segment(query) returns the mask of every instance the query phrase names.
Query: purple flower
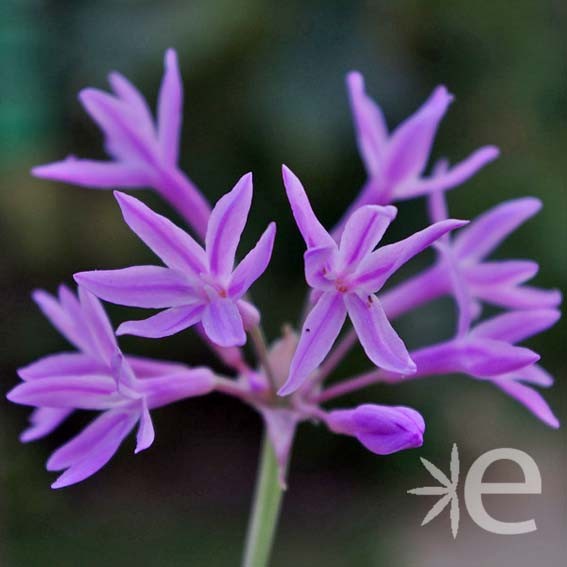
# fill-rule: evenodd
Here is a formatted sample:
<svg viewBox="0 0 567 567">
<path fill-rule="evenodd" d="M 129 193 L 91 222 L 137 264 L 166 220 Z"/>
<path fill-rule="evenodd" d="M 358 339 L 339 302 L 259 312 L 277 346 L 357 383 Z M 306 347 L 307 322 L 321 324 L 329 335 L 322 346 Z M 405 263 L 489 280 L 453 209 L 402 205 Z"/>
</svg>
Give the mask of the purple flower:
<svg viewBox="0 0 567 567">
<path fill-rule="evenodd" d="M 532 386 L 549 387 L 553 382 L 553 378 L 536 363 L 540 356 L 526 348 L 514 345 L 553 326 L 560 317 L 560 311 L 552 309 L 513 311 L 502 314 L 478 324 L 466 334 L 440 344 L 412 351 L 411 355 L 417 366 L 416 376 L 427 376 L 459 372 L 478 379 L 487 380 L 518 401 L 545 423 L 555 428 L 559 426 L 559 422 L 543 398 Z"/>
<path fill-rule="evenodd" d="M 149 410 L 189 397 L 202 395 L 211 392 L 215 385 L 215 377 L 208 368 L 191 369 L 183 365 L 124 356 L 119 349 L 109 321 L 99 301 L 86 290 L 79 288 L 79 300 L 63 285 L 59 292 L 59 300 L 42 291 L 36 292 L 34 298 L 44 313 L 58 330 L 77 348 L 78 352 L 50 355 L 18 371 L 23 382 L 11 390 L 7 397 L 11 402 L 36 407 L 31 419 L 32 425 L 23 435 L 23 440 L 28 441 L 48 434 L 76 409 L 100 411 L 104 412 L 74 438 L 56 451 L 49 459 L 47 465 L 48 470 L 65 471 L 51 487 L 59 488 L 79 482 L 95 473 L 107 463 L 133 428 L 138 424 L 136 453 L 149 447 L 154 439 L 154 430 Z"/>
<path fill-rule="evenodd" d="M 486 146 L 476 151 L 463 161 L 441 175 L 424 178 L 424 171 L 428 162 L 437 129 L 453 98 L 444 86 L 437 87 L 428 99 L 416 113 L 408 118 L 389 135 L 384 116 L 379 106 L 366 94 L 362 75 L 357 72 L 350 72 L 347 77 L 347 84 L 356 131 L 359 149 L 368 174 L 368 181 L 359 196 L 346 213 L 345 219 L 362 205 L 371 204 L 387 204 L 394 201 L 408 199 L 433 192 L 453 188 L 463 183 L 499 155 L 499 150 L 493 146 Z"/>
<path fill-rule="evenodd" d="M 540 309 L 557 307 L 561 302 L 561 293 L 557 290 L 546 290 L 521 284 L 537 275 L 539 268 L 538 263 L 527 260 L 486 260 L 487 256 L 509 235 L 541 209 L 541 203 L 538 199 L 527 197 L 502 203 L 479 216 L 453 238 L 449 234 L 436 245 L 440 253 L 438 265 L 432 270 L 436 270 L 438 281 L 442 283 L 447 291 L 452 290 L 459 306 L 459 332 L 464 332 L 470 324 L 480 313 L 479 300 L 504 308 L 519 309 Z M 430 216 L 434 223 L 448 218 L 444 193 L 437 193 L 430 196 Z"/>
<path fill-rule="evenodd" d="M 236 251 L 250 210 L 252 195 L 252 174 L 247 174 L 241 178 L 232 191 L 222 197 L 214 207 L 208 223 L 205 250 L 190 236 L 166 218 L 154 212 L 135 198 L 118 192 L 115 193 L 126 223 L 138 236 L 167 266 L 138 266 L 117 270 L 103 270 L 75 274 L 76 281 L 102 299 L 122 305 L 165 310 L 145 320 L 125 322 L 119 327 L 117 333 L 156 338 L 168 336 L 201 322 L 206 335 L 213 343 L 222 347 L 240 346 L 246 343 L 245 327 L 250 328 L 259 322 L 259 315 L 255 307 L 242 298 L 253 283 L 265 271 L 271 256 L 275 235 L 275 223 L 270 224 L 255 246 L 235 268 L 234 264 Z"/>
<path fill-rule="evenodd" d="M 393 273 L 410 259 L 449 231 L 464 225 L 466 221 L 448 220 L 431 226 L 401 241 L 373 251 L 396 215 L 395 207 L 363 206 L 348 219 L 339 246 L 316 218 L 300 181 L 285 165 L 283 171 L 284 183 L 296 222 L 307 246 L 305 257 L 305 271 L 307 282 L 315 291 L 314 296 L 315 304 L 304 322 L 298 347 L 293 358 L 288 379 L 278 394 L 287 395 L 298 389 L 328 354 L 342 327 L 348 313 L 360 341 L 369 359 L 383 369 L 403 373 L 414 373 L 415 367 L 404 344 L 387 319 L 376 293 Z"/>
<path fill-rule="evenodd" d="M 374 453 L 381 455 L 386 455 L 403 450 L 422 446 L 425 427 L 424 419 L 417 411 L 407 407 L 399 406 L 393 407 L 380 405 L 364 404 L 354 409 L 342 410 L 334 410 L 327 413 L 325 421 L 330 430 L 336 433 L 354 436 L 366 448 Z"/>
<path fill-rule="evenodd" d="M 90 87 L 81 91 L 79 98 L 88 113 L 104 133 L 106 150 L 113 161 L 100 161 L 70 157 L 62 161 L 33 168 L 32 173 L 39 177 L 95 188 L 128 188 L 153 187 L 184 216 L 200 236 L 204 235 L 210 210 L 209 204 L 197 188 L 177 167 L 181 124 L 182 120 L 183 89 L 175 50 L 169 49 L 165 56 L 165 70 L 159 94 L 156 123 L 145 100 L 138 90 L 122 75 L 115 72 L 110 74 L 109 81 L 114 95 Z"/>
<path fill-rule="evenodd" d="M 557 322 L 561 293 L 522 285 L 537 273 L 538 265 L 526 260 L 489 261 L 486 257 L 507 236 L 541 208 L 537 199 L 521 199 L 499 205 L 453 236 L 450 232 L 468 223 L 448 218 L 444 192 L 464 182 L 499 155 L 497 147 L 485 146 L 454 166 L 442 160 L 426 175 L 436 131 L 453 98 L 444 86 L 437 87 L 422 107 L 389 134 L 381 109 L 367 96 L 361 74 L 349 73 L 347 83 L 359 147 L 369 178 L 335 230 L 328 232 L 317 219 L 300 180 L 283 165 L 283 181 L 296 223 L 305 242 L 305 277 L 310 289 L 307 314 L 299 337 L 288 327 L 269 349 L 259 322 L 261 316 L 246 293 L 267 268 L 273 250 L 276 228 L 271 222 L 255 245 L 237 265 L 236 254 L 251 206 L 253 190 L 251 173 L 244 176 L 213 208 L 178 166 L 182 108 L 182 85 L 175 52 L 168 49 L 155 118 L 140 92 L 120 74 L 110 74 L 111 93 L 86 88 L 79 96 L 84 108 L 104 133 L 108 162 L 74 158 L 34 168 L 34 175 L 96 188 L 153 188 L 183 215 L 197 234 L 199 241 L 140 201 L 119 191 L 114 193 L 127 224 L 164 264 L 77 273 L 78 297 L 62 285 L 57 298 L 39 290 L 33 294 L 43 313 L 78 350 L 47 356 L 19 370 L 22 381 L 7 394 L 11 401 L 34 408 L 22 441 L 32 441 L 50 433 L 77 409 L 98 412 L 91 424 L 52 454 L 46 468 L 62 472 L 53 489 L 83 481 L 108 463 L 128 435 L 136 428 L 136 453 L 150 447 L 155 436 L 150 410 L 187 398 L 215 391 L 239 398 L 260 413 L 276 459 L 283 486 L 298 423 L 309 421 L 325 424 L 333 433 L 353 436 L 369 450 L 381 456 L 422 445 L 425 426 L 422 416 L 410 407 L 364 404 L 354 408 L 326 410 L 322 404 L 372 384 L 458 372 L 495 385 L 553 428 L 560 423 L 536 388 L 550 386 L 554 379 L 537 364 L 540 355 L 517 344 Z M 235 377 L 213 374 L 212 370 L 130 356 L 121 353 L 115 335 L 129 334 L 151 338 L 166 337 L 193 326 Z M 454 296 L 460 314 L 454 338 L 410 352 L 391 324 L 391 320 L 447 293 Z M 398 211 L 391 202 L 428 195 L 432 225 L 400 241 L 377 248 Z M 376 369 L 326 386 L 324 382 L 358 341 Z M 434 266 L 382 293 L 383 286 L 400 267 L 433 243 L 439 253 Z M 121 305 L 160 310 L 147 319 L 122 323 L 115 334 L 98 298 Z M 472 321 L 479 316 L 481 302 L 513 310 L 472 326 Z M 246 331 L 250 332 L 258 364 L 252 365 L 245 355 Z M 332 349 L 348 317 L 353 326 Z"/>
</svg>

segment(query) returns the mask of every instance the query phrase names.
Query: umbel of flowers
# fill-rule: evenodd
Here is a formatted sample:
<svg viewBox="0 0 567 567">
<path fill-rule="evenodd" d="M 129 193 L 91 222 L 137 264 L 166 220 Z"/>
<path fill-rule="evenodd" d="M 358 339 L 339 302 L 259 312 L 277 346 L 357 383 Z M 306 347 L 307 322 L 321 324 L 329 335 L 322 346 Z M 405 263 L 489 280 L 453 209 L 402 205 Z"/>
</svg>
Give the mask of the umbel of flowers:
<svg viewBox="0 0 567 567">
<path fill-rule="evenodd" d="M 308 289 L 307 308 L 297 330 L 287 325 L 282 336 L 266 344 L 261 326 L 261 306 L 255 305 L 249 291 L 269 266 L 277 233 L 272 221 L 250 251 L 238 246 L 253 200 L 253 174 L 247 173 L 213 206 L 177 164 L 182 116 L 182 85 L 175 51 L 168 50 L 155 118 L 141 93 L 119 73 L 110 74 L 111 93 L 87 88 L 79 94 L 81 103 L 103 133 L 109 160 L 99 161 L 74 157 L 32 169 L 38 177 L 99 189 L 112 188 L 125 223 L 156 256 L 156 264 L 76 273 L 77 292 L 62 284 L 56 296 L 37 290 L 32 295 L 42 312 L 75 350 L 49 355 L 19 370 L 21 382 L 8 393 L 9 400 L 34 408 L 21 441 L 34 441 L 52 432 L 76 409 L 96 413 L 89 425 L 52 454 L 47 463 L 48 471 L 63 471 L 52 486 L 57 489 L 83 480 L 97 472 L 109 461 L 132 430 L 136 430 L 135 453 L 150 448 L 154 439 L 151 410 L 188 398 L 218 392 L 237 397 L 257 410 L 264 420 L 284 485 L 289 457 L 297 425 L 304 420 L 324 424 L 331 432 L 353 437 L 378 456 L 423 445 L 425 420 L 414 408 L 366 403 L 354 408 L 334 407 L 336 398 L 379 382 L 393 383 L 457 372 L 496 387 L 519 402 L 547 425 L 556 428 L 559 422 L 537 389 L 550 386 L 554 379 L 538 364 L 539 355 L 518 343 L 551 327 L 559 317 L 560 293 L 525 285 L 539 271 L 536 262 L 525 260 L 489 260 L 490 253 L 512 232 L 541 209 L 538 199 L 524 198 L 500 204 L 471 222 L 448 218 L 445 193 L 463 183 L 498 156 L 497 148 L 485 146 L 451 168 L 443 159 L 425 174 L 437 129 L 453 98 L 444 86 L 437 87 L 421 108 L 394 129 L 389 129 L 379 106 L 367 95 L 361 74 L 352 72 L 346 78 L 358 145 L 369 178 L 334 228 L 326 229 L 317 218 L 301 180 L 284 165 L 283 183 L 296 224 L 305 242 L 304 267 Z M 115 335 L 125 334 L 160 339 L 193 328 L 232 373 L 226 376 L 207 368 L 122 354 Z M 454 297 L 459 323 L 453 337 L 410 352 L 392 323 L 403 314 L 445 295 Z M 379 245 L 397 212 L 394 202 L 421 197 L 428 199 L 431 224 L 393 244 Z M 168 201 L 187 222 L 183 229 L 122 190 L 150 187 Z M 369 371 L 357 376 L 335 376 L 331 386 L 326 382 L 344 356 L 359 342 L 368 359 Z M 438 255 L 434 265 L 394 286 L 388 284 L 390 277 L 413 257 L 432 245 Z M 159 312 L 138 320 L 124 322 L 114 331 L 99 300 Z M 480 320 L 484 303 L 496 306 L 502 311 L 489 319 Z M 257 362 L 247 360 L 241 348 L 249 340 L 254 344 Z"/>
</svg>

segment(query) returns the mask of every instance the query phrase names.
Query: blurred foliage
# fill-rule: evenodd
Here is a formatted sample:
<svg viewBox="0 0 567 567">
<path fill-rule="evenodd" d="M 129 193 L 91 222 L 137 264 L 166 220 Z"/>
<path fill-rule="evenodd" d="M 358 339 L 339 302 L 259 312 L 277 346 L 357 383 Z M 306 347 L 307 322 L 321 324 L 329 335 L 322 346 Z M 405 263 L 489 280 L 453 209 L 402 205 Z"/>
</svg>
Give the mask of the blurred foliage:
<svg viewBox="0 0 567 567">
<path fill-rule="evenodd" d="M 124 226 L 110 194 L 56 185 L 29 177 L 29 167 L 70 154 L 102 157 L 100 134 L 77 103 L 76 93 L 85 86 L 106 87 L 105 74 L 117 68 L 131 78 L 154 104 L 165 47 L 177 47 L 187 90 L 182 165 L 212 201 L 229 189 L 242 172 L 255 171 L 255 202 L 244 245 L 251 243 L 270 218 L 278 222 L 280 235 L 271 267 L 254 291 L 270 337 L 275 337 L 282 322 L 297 317 L 305 289 L 301 269 L 302 244 L 286 204 L 278 170 L 284 161 L 302 177 L 324 222 L 333 223 L 365 178 L 356 150 L 343 80 L 346 71 L 356 68 L 365 73 L 369 91 L 382 104 L 391 127 L 415 109 L 438 83 L 445 83 L 457 97 L 440 130 L 433 154 L 457 161 L 482 144 L 493 143 L 502 148 L 503 157 L 449 197 L 453 216 L 468 219 L 502 200 L 531 193 L 544 201 L 545 208 L 500 250 L 503 256 L 536 258 L 543 266 L 537 284 L 564 287 L 567 281 L 566 242 L 567 69 L 565 48 L 567 3 L 559 1 L 374 0 L 368 2 L 227 0 L 3 0 L 0 6 L 0 234 L 4 249 L 1 263 L 0 380 L 2 394 L 16 382 L 15 369 L 41 355 L 68 348 L 30 303 L 29 294 L 36 285 L 51 290 L 78 270 L 134 264 L 150 259 L 150 254 Z M 29 447 L 16 442 L 28 411 L 0 403 L 0 564 L 12 567 L 122 565 L 125 558 L 139 566 L 182 565 L 233 566 L 240 552 L 254 476 L 259 430 L 258 417 L 241 405 L 215 395 L 156 413 L 157 442 L 150 452 L 133 457 L 130 442 L 104 471 L 79 486 L 57 493 L 49 491 L 50 475 L 41 468 L 49 452 L 76 430 L 77 420 L 49 439 Z M 444 461 L 454 440 L 471 460 L 489 448 L 506 445 L 544 453 L 550 476 L 555 472 L 562 433 L 549 431 L 491 387 L 455 376 L 392 388 L 378 387 L 350 399 L 413 405 L 427 415 L 428 433 L 425 448 L 385 459 L 368 454 L 353 441 L 305 424 L 300 429 L 273 565 L 411 566 L 411 548 L 428 533 L 418 527 L 425 505 L 405 497 L 405 490 L 423 480 L 417 454 Z M 123 340 L 124 349 L 195 363 L 214 363 L 194 334 L 188 332 L 164 341 Z M 411 345 L 450 334 L 452 306 L 447 300 L 401 320 L 400 329 Z M 565 415 L 565 329 L 559 326 L 534 342 L 559 384 L 546 395 L 560 415 Z M 404 203 L 390 238 L 403 236 L 426 223 L 424 202 Z M 565 490 L 544 494 L 550 523 Z M 360 353 L 354 353 L 340 369 L 343 374 L 366 368 Z M 441 565 L 442 542 L 427 547 L 435 565 Z M 172 214 L 152 193 L 142 193 L 149 204 Z M 125 320 L 128 310 L 110 308 L 114 321 Z M 521 554 L 514 566 L 534 565 L 529 555 Z M 463 552 L 460 565 L 480 565 Z M 431 256 L 414 262 L 412 270 L 430 260 Z"/>
</svg>

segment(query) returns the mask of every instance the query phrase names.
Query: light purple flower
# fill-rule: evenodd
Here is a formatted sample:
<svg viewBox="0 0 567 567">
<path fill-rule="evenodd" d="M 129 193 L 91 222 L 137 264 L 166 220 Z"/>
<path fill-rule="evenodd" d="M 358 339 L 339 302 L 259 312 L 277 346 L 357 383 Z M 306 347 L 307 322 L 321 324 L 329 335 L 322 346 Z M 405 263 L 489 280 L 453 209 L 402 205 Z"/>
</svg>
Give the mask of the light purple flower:
<svg viewBox="0 0 567 567">
<path fill-rule="evenodd" d="M 105 336 L 99 332 L 99 328 L 103 330 L 107 329 L 106 317 L 97 307 L 89 309 L 88 303 L 86 308 L 66 286 L 62 285 L 59 289 L 57 298 L 42 290 L 38 290 L 33 293 L 33 298 L 43 313 L 53 325 L 77 350 L 76 352 L 65 352 L 47 356 L 18 370 L 21 379 L 27 381 L 56 376 L 73 376 L 90 375 L 110 371 L 111 359 L 115 346 L 115 341 L 106 342 L 100 338 Z M 22 433 L 21 440 L 26 442 L 38 439 L 50 433 L 56 428 L 72 413 L 72 409 L 43 407 L 34 410 L 30 418 L 31 426 Z M 149 377 L 178 372 L 186 368 L 181 364 L 157 361 L 128 355 L 127 360 L 140 377 Z"/>
<path fill-rule="evenodd" d="M 397 212 L 394 206 L 363 206 L 348 219 L 339 246 L 316 218 L 300 181 L 285 165 L 283 171 L 284 183 L 296 222 L 307 246 L 305 257 L 305 271 L 307 282 L 314 291 L 315 304 L 304 322 L 298 347 L 292 361 L 288 380 L 278 393 L 283 396 L 297 390 L 328 354 L 342 327 L 348 313 L 360 341 L 369 359 L 380 368 L 406 374 L 415 372 L 415 367 L 404 344 L 387 319 L 376 293 L 396 270 L 447 232 L 464 225 L 466 221 L 448 220 L 431 226 L 399 242 L 374 250 Z"/>
<path fill-rule="evenodd" d="M 32 440 L 49 433 L 77 408 L 104 412 L 75 437 L 53 453 L 47 464 L 48 470 L 65 471 L 51 487 L 59 488 L 79 482 L 95 473 L 109 461 L 127 435 L 138 425 L 136 453 L 149 447 L 154 441 L 154 430 L 149 410 L 186 398 L 210 393 L 215 385 L 215 377 L 208 368 L 189 368 L 183 365 L 124 356 L 119 349 L 109 321 L 98 299 L 86 290 L 79 288 L 79 301 L 67 288 L 61 286 L 58 300 L 44 292 L 36 292 L 34 296 L 41 309 L 54 325 L 79 351 L 48 356 L 20 370 L 19 374 L 23 381 L 9 392 L 7 397 L 11 402 L 36 407 L 32 416 L 32 426 L 23 435 L 24 440 Z"/>
<path fill-rule="evenodd" d="M 411 355 L 417 366 L 416 377 L 445 374 L 454 372 L 463 373 L 472 377 L 489 381 L 518 401 L 545 423 L 555 428 L 559 426 L 559 422 L 542 396 L 531 386 L 550 387 L 554 379 L 536 363 L 540 356 L 528 349 L 514 345 L 553 326 L 560 317 L 560 311 L 552 309 L 514 311 L 507 312 L 480 323 L 464 335 L 443 343 L 413 351 Z"/>
<path fill-rule="evenodd" d="M 135 198 L 115 191 L 126 224 L 160 259 L 164 264 L 77 273 L 78 297 L 62 285 L 57 298 L 40 291 L 33 295 L 41 310 L 78 351 L 47 356 L 19 370 L 22 381 L 7 394 L 11 401 L 35 408 L 21 440 L 32 441 L 50 433 L 77 409 L 98 412 L 91 424 L 52 454 L 47 469 L 63 472 L 53 485 L 54 489 L 79 482 L 105 466 L 131 431 L 137 429 L 136 453 L 150 447 L 155 436 L 150 410 L 213 390 L 236 397 L 254 408 L 261 416 L 279 468 L 280 483 L 284 485 L 297 425 L 305 420 L 324 424 L 333 432 L 354 437 L 369 450 L 381 456 L 422 445 L 425 426 L 422 416 L 410 407 L 367 404 L 348 409 L 323 409 L 321 404 L 380 381 L 388 382 L 458 372 L 495 385 L 553 428 L 560 424 L 543 397 L 533 387 L 549 387 L 554 379 L 537 364 L 539 354 L 516 344 L 556 323 L 561 294 L 522 285 L 537 273 L 538 265 L 528 261 L 486 261 L 487 256 L 509 234 L 540 209 L 536 198 L 506 202 L 481 216 L 454 237 L 449 232 L 468 223 L 448 218 L 444 192 L 463 183 L 500 154 L 496 147 L 484 146 L 453 167 L 442 160 L 426 175 L 436 131 L 453 98 L 444 86 L 437 87 L 420 109 L 389 133 L 380 108 L 367 96 L 361 74 L 349 73 L 347 83 L 359 147 L 369 178 L 335 230 L 328 232 L 315 216 L 300 180 L 284 165 L 284 183 L 293 214 L 306 245 L 305 274 L 310 290 L 307 314 L 299 337 L 288 327 L 268 350 L 259 325 L 260 315 L 246 293 L 268 267 L 275 239 L 275 223 L 271 223 L 241 262 L 235 265 L 236 253 L 250 210 L 253 190 L 251 173 L 246 175 L 213 208 L 178 166 L 182 110 L 182 85 L 175 52 L 168 49 L 155 118 L 139 91 L 120 74 L 110 74 L 111 93 L 86 88 L 79 96 L 84 107 L 103 132 L 109 162 L 72 158 L 33 169 L 34 175 L 96 188 L 153 188 L 184 216 L 204 245 Z M 236 378 L 214 374 L 211 370 L 123 355 L 98 297 L 122 305 L 161 310 L 144 320 L 124 322 L 116 332 L 158 339 L 194 326 Z M 447 293 L 454 295 L 460 313 L 455 338 L 410 352 L 389 321 Z M 399 242 L 377 248 L 397 212 L 392 202 L 428 195 L 432 225 Z M 325 387 L 324 382 L 358 340 L 376 369 Z M 401 266 L 434 243 L 439 258 L 433 267 L 383 293 L 383 286 Z M 472 321 L 479 316 L 481 301 L 513 310 L 472 326 Z M 250 367 L 243 350 L 247 330 L 251 331 L 259 365 Z M 327 358 L 348 317 L 353 326 Z"/>
<path fill-rule="evenodd" d="M 62 161 L 33 168 L 32 173 L 39 177 L 95 188 L 134 188 L 153 187 L 184 216 L 200 236 L 204 236 L 210 209 L 208 202 L 196 187 L 177 167 L 182 116 L 183 89 L 175 50 L 169 49 L 165 56 L 165 70 L 160 90 L 157 111 L 157 122 L 153 117 L 147 103 L 141 94 L 124 76 L 115 72 L 110 74 L 109 81 L 114 93 L 110 94 L 97 89 L 88 88 L 81 91 L 79 98 L 87 112 L 104 133 L 106 150 L 113 161 L 100 161 L 70 157 Z"/>
<path fill-rule="evenodd" d="M 403 450 L 420 447 L 423 443 L 423 436 L 425 429 L 425 425 L 422 415 L 415 410 L 407 407 L 364 404 L 354 409 L 329 411 L 324 419 L 330 430 L 336 433 L 354 436 L 365 447 L 374 453 L 381 455 L 386 455 Z"/>
<path fill-rule="evenodd" d="M 454 236 L 447 235 L 436 245 L 440 253 L 438 265 L 434 268 L 439 282 L 444 282 L 445 289 L 453 292 L 459 307 L 459 332 L 464 333 L 470 324 L 481 312 L 479 301 L 510 309 L 540 309 L 557 307 L 561 302 L 561 293 L 557 290 L 546 290 L 522 284 L 537 274 L 539 267 L 537 263 L 529 260 L 486 260 L 487 256 L 497 248 L 503 240 L 541 209 L 541 203 L 538 199 L 527 197 L 502 203 L 482 214 Z M 430 196 L 430 215 L 432 222 L 438 222 L 447 218 L 447 210 L 444 193 L 437 193 Z"/>
<path fill-rule="evenodd" d="M 381 108 L 365 92 L 364 79 L 359 72 L 352 72 L 347 75 L 347 84 L 357 137 L 359 149 L 368 174 L 368 181 L 359 196 L 345 214 L 345 219 L 362 205 L 371 204 L 388 204 L 394 201 L 408 199 L 440 190 L 451 189 L 465 182 L 483 167 L 498 157 L 499 151 L 495 146 L 486 146 L 476 151 L 467 158 L 441 175 L 424 177 L 424 171 L 428 162 L 437 129 L 453 98 L 444 86 L 437 87 L 421 108 L 397 127 L 393 132 L 389 133 Z"/>
<path fill-rule="evenodd" d="M 138 266 L 117 270 L 83 272 L 75 275 L 76 281 L 102 299 L 122 305 L 165 310 L 145 320 L 125 322 L 119 327 L 117 333 L 154 338 L 169 336 L 200 322 L 206 335 L 213 343 L 222 347 L 240 346 L 246 343 L 245 328 L 250 328 L 259 322 L 259 315 L 255 307 L 242 298 L 253 283 L 265 271 L 271 256 L 275 235 L 275 223 L 270 224 L 255 246 L 235 268 L 234 266 L 236 250 L 250 210 L 252 195 L 252 174 L 247 174 L 241 178 L 232 191 L 222 197 L 214 207 L 208 223 L 204 249 L 190 236 L 166 218 L 154 212 L 137 199 L 119 192 L 115 193 L 126 223 L 138 236 L 167 266 Z"/>
</svg>

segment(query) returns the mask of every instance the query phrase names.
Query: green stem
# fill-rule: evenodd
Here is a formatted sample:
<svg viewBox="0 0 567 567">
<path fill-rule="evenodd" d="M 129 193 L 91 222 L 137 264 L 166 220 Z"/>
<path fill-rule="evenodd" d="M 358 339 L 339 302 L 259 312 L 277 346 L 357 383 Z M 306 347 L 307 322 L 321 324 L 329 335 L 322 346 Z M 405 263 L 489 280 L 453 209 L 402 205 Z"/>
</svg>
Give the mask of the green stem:
<svg viewBox="0 0 567 567">
<path fill-rule="evenodd" d="M 242 567 L 267 567 L 269 559 L 277 524 L 283 491 L 278 478 L 278 468 L 275 454 L 266 432 L 263 437 L 261 453 L 252 511 L 249 523 L 244 556 L 243 558 Z"/>
</svg>

